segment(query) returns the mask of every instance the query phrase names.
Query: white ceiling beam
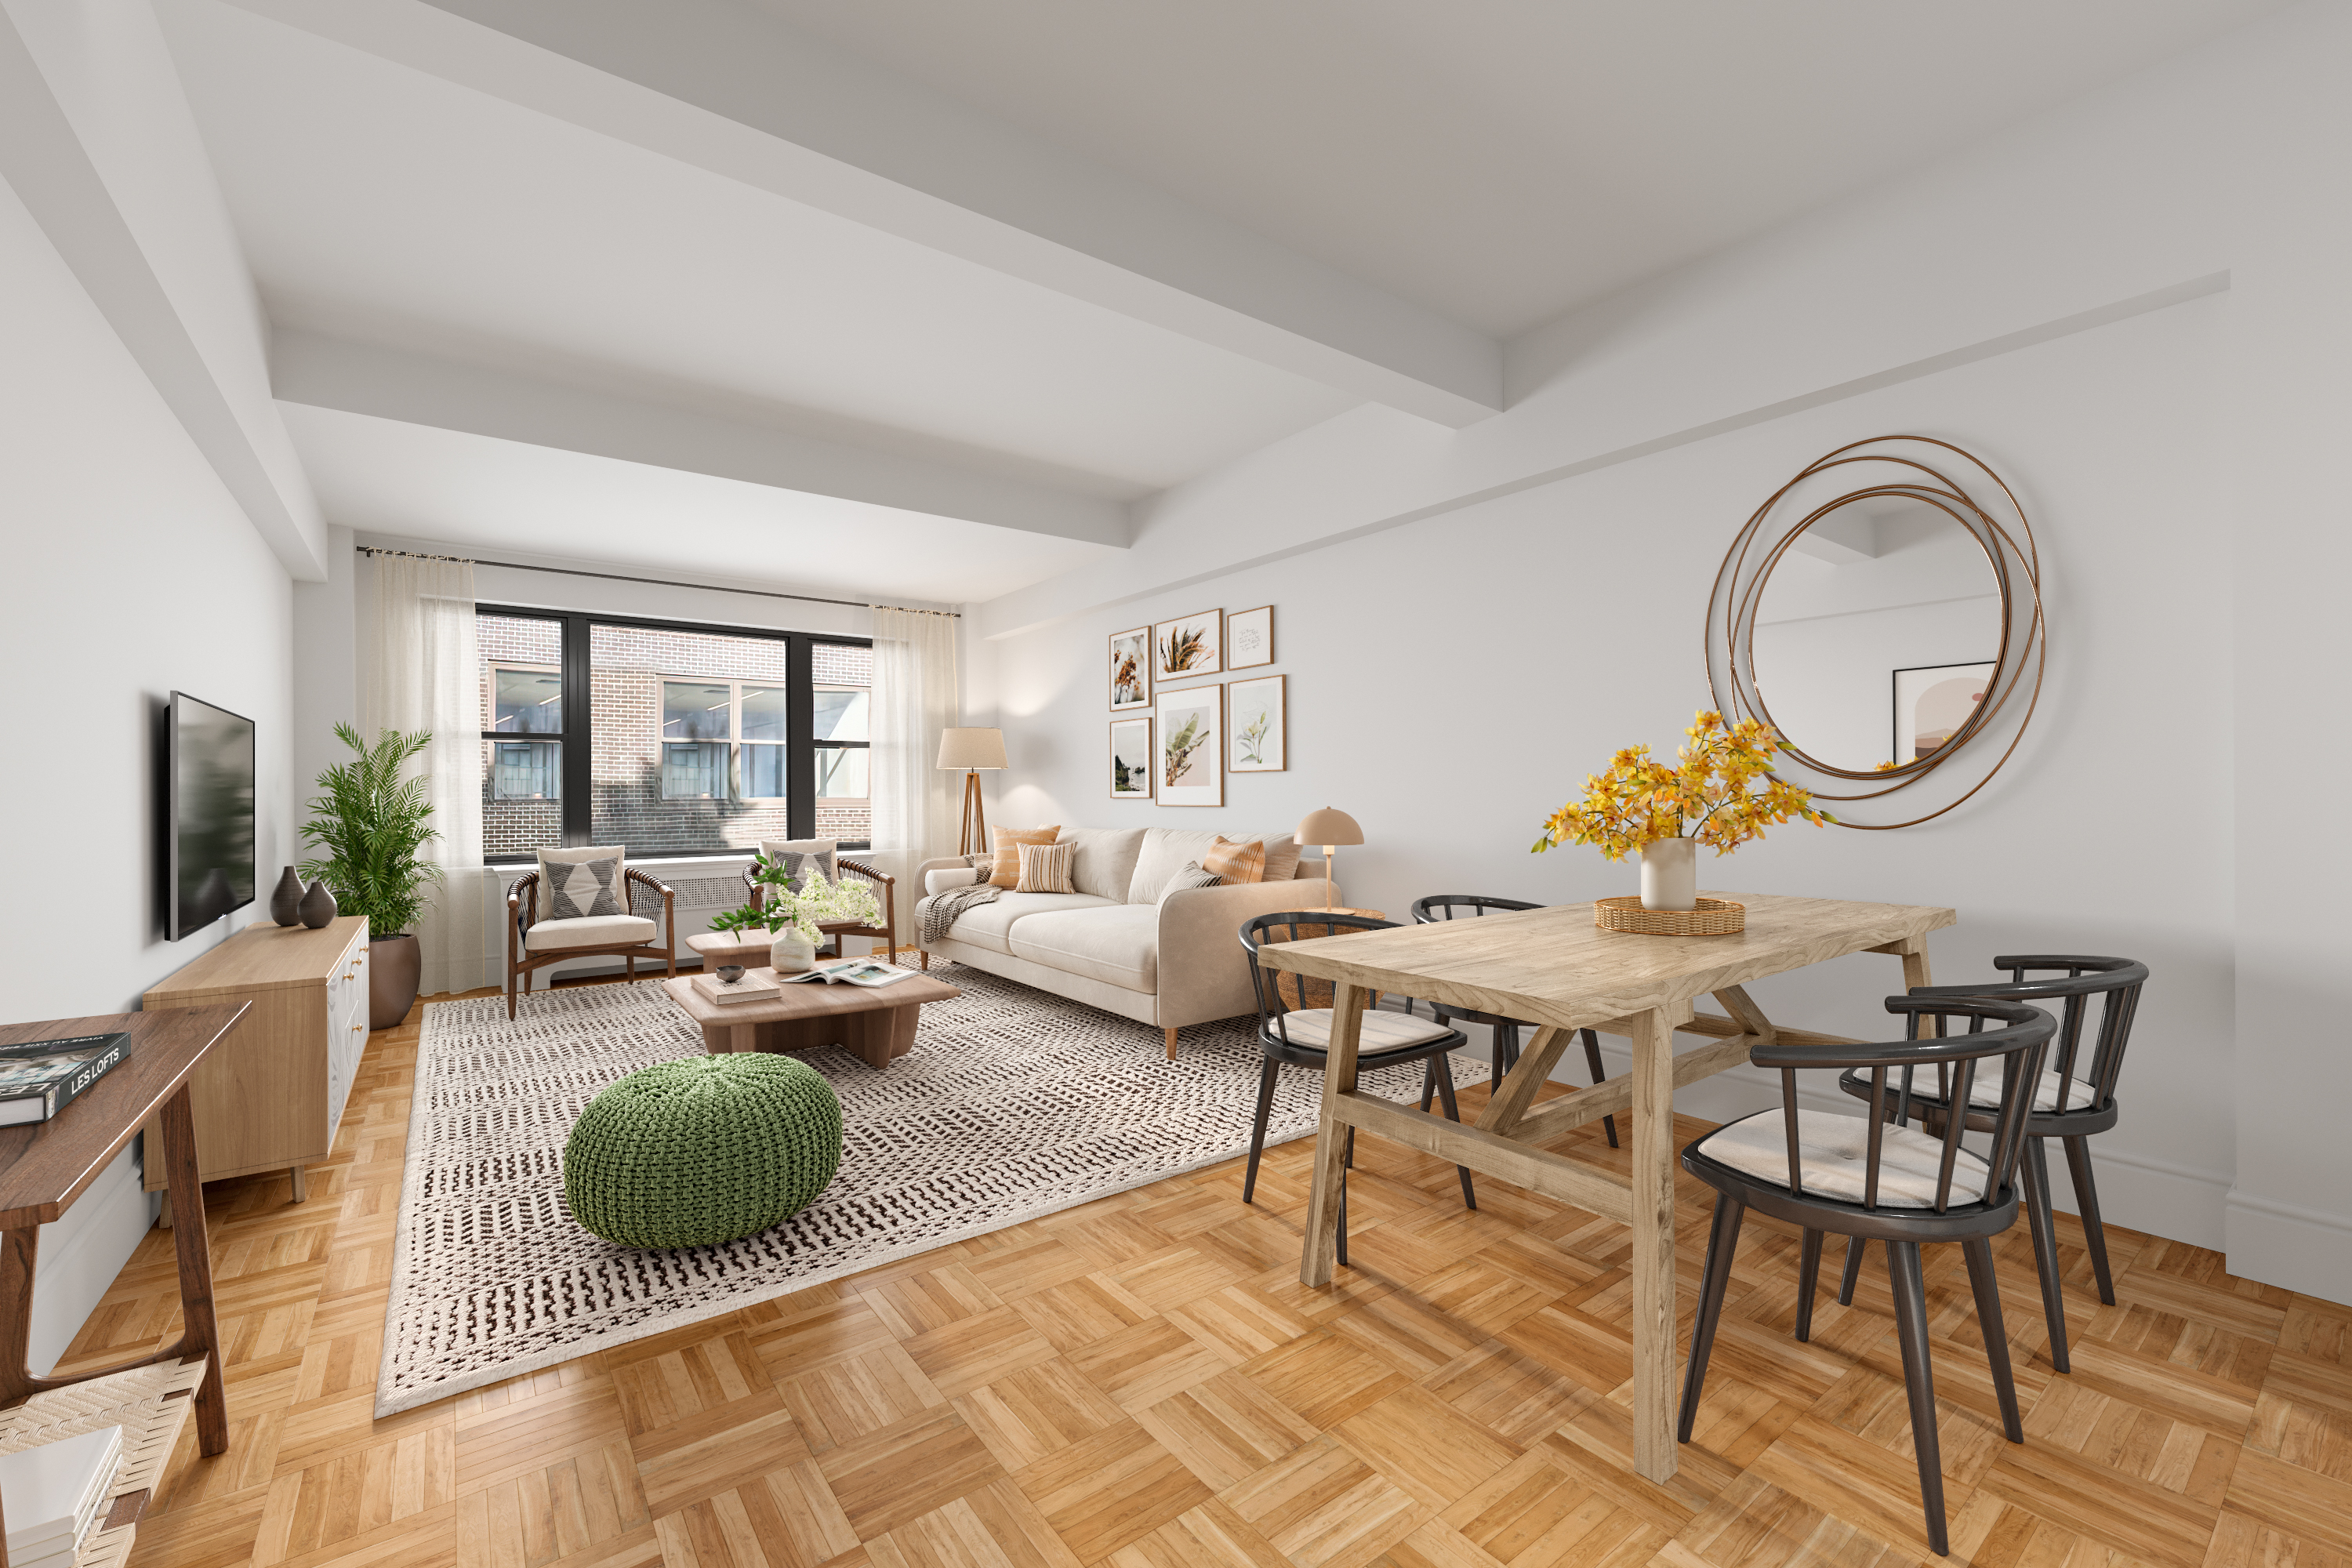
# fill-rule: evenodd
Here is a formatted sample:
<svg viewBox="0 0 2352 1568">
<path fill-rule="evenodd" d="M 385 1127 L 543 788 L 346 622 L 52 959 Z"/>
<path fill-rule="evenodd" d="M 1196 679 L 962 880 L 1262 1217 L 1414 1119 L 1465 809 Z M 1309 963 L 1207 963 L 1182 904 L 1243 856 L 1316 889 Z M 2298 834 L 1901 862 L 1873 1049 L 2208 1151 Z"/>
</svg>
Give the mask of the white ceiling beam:
<svg viewBox="0 0 2352 1568">
<path fill-rule="evenodd" d="M 1044 534 L 1126 548 L 1131 540 L 1125 504 L 923 457 L 719 417 L 706 413 L 572 386 L 401 350 L 282 329 L 274 337 L 271 358 L 273 390 L 284 401 Z"/>
<path fill-rule="evenodd" d="M 264 384 L 258 343 L 245 345 L 251 365 L 240 364 L 216 318 L 248 301 L 207 297 L 207 287 L 251 288 L 239 259 L 227 258 L 221 272 L 206 277 L 184 234 L 152 256 L 58 93 L 54 89 L 17 18 L 0 9 L 0 177 L 13 189 L 271 552 L 294 579 L 322 582 L 326 575 L 326 528 Z M 119 171 L 132 198 L 148 197 L 150 225 L 187 218 L 187 210 L 159 212 L 144 170 Z M 85 77 L 78 107 L 87 115 L 120 108 Z M 86 26 L 64 29 L 69 42 L 94 49 L 124 42 Z M 209 334 L 183 315 L 183 304 L 193 310 L 213 307 L 216 319 Z M 100 126 L 91 133 L 120 158 L 121 148 Z M 201 196 L 175 187 L 171 198 L 190 205 Z"/>
<path fill-rule="evenodd" d="M 976 113 L 730 0 L 230 0 L 244 8 L 437 77 L 1454 428 L 1475 423 L 1503 407 L 1502 349 L 1493 339 L 1028 133 Z"/>
</svg>

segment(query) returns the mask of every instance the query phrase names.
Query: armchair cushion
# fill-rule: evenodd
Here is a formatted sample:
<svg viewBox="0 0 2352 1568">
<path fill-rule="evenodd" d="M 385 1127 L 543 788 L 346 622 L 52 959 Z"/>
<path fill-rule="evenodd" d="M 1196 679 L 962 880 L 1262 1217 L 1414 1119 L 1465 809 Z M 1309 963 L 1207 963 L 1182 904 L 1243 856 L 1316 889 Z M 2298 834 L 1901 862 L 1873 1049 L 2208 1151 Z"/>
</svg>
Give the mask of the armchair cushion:
<svg viewBox="0 0 2352 1568">
<path fill-rule="evenodd" d="M 540 848 L 537 852 L 539 876 L 532 915 L 534 921 L 572 917 L 556 910 L 556 896 L 559 887 L 572 894 L 572 914 L 597 914 L 593 906 L 598 898 L 594 888 L 599 881 L 609 888 L 613 904 L 604 914 L 619 914 L 627 912 L 625 846 Z M 609 880 L 601 871 L 582 875 L 577 868 L 609 860 Z"/>
<path fill-rule="evenodd" d="M 545 920 L 531 924 L 525 936 L 525 948 L 531 952 L 559 951 L 574 948 L 655 942 L 660 931 L 657 921 L 623 913 L 601 916 Z"/>
</svg>

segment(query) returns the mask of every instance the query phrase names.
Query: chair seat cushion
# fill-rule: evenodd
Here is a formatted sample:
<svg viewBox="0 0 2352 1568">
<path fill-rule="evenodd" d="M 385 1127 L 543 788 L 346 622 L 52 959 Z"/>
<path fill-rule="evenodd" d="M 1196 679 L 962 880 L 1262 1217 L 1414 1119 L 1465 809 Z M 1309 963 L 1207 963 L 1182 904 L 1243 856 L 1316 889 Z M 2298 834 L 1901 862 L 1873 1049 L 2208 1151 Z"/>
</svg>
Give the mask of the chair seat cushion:
<svg viewBox="0 0 2352 1568">
<path fill-rule="evenodd" d="M 1406 1014 L 1370 1008 L 1364 1013 L 1360 1033 L 1360 1050 L 1365 1052 L 1389 1051 L 1443 1039 L 1454 1032 L 1441 1023 Z M 1283 1016 L 1276 1037 L 1286 1035 L 1290 1044 L 1328 1049 L 1330 1042 L 1333 1015 L 1329 1007 L 1290 1011 Z"/>
<path fill-rule="evenodd" d="M 525 942 L 527 951 L 539 952 L 653 942 L 658 934 L 658 923 L 654 920 L 630 915 L 610 915 L 537 921 L 528 929 Z"/>
<path fill-rule="evenodd" d="M 2045 1070 L 2036 1090 L 2033 1110 L 2042 1112 L 2056 1112 L 2062 1086 L 2065 1089 L 2066 1110 L 2076 1112 L 2095 1108 L 2096 1092 L 2078 1076 L 2067 1081 L 2057 1070 Z M 1996 1063 L 1981 1063 L 1970 1084 L 1969 1103 L 1974 1108 L 1993 1109 L 2000 1103 L 2000 1075 Z M 1915 1107 L 1923 1102 L 1940 1107 L 1945 1098 L 1933 1092 L 1933 1077 L 1923 1073 L 1915 1075 L 1912 1100 Z M 1862 1090 L 1866 1098 L 1868 1075 L 1858 1071 L 1848 1071 L 1841 1080 Z M 1897 1081 L 1890 1072 L 1887 1089 L 1890 1104 L 1896 1094 Z"/>
<path fill-rule="evenodd" d="M 1864 1196 L 1869 1123 L 1866 1118 L 1801 1110 L 1798 1118 L 1801 1178 L 1805 1194 L 1860 1204 Z M 1729 1123 L 1692 1145 L 1695 1152 L 1759 1181 L 1785 1188 L 1788 1184 L 1788 1157 L 1783 1112 L 1778 1108 Z M 1943 1143 L 1912 1127 L 1885 1126 L 1876 1203 L 1882 1207 L 1922 1209 L 1933 1208 Z M 1958 1205 L 1980 1200 L 1989 1171 L 1982 1159 L 1963 1148 L 1957 1156 L 1949 1202 Z"/>
</svg>

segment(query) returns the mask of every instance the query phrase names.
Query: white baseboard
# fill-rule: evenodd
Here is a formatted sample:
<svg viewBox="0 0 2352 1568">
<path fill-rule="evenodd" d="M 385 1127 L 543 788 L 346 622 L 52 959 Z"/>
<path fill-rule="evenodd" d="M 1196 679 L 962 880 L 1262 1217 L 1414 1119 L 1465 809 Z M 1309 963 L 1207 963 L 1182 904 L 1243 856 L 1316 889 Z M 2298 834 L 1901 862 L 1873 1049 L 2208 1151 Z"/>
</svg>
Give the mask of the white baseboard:
<svg viewBox="0 0 2352 1568">
<path fill-rule="evenodd" d="M 2352 1219 L 2234 1190 L 2226 1194 L 2227 1265 L 2233 1275 L 2341 1303 L 2352 1303 Z"/>
</svg>

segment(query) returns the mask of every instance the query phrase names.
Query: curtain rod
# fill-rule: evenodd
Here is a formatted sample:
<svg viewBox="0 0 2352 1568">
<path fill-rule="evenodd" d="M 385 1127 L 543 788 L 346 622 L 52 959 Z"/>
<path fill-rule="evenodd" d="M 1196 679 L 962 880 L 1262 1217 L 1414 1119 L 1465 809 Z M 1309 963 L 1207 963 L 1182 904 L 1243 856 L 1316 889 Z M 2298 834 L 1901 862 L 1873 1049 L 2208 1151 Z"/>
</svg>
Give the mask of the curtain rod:
<svg viewBox="0 0 2352 1568">
<path fill-rule="evenodd" d="M 906 613 L 940 615 L 950 618 L 961 618 L 960 612 L 944 612 L 779 592 L 667 580 L 506 562 L 425 553 L 355 544 L 354 552 L 372 556 L 387 555 L 415 559 L 440 560 L 499 568 L 571 575 L 642 584 L 670 586 L 878 610 L 894 609 Z"/>
</svg>

